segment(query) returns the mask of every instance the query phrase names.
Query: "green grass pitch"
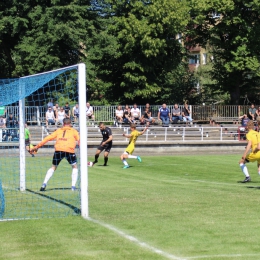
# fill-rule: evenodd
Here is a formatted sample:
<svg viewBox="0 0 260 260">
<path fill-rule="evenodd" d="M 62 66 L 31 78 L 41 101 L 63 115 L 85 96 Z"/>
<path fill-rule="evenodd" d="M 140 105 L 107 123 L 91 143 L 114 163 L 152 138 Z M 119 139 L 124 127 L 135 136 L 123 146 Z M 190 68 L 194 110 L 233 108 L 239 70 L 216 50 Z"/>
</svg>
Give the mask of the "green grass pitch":
<svg viewBox="0 0 260 260">
<path fill-rule="evenodd" d="M 239 155 L 189 155 L 185 156 L 142 156 L 142 164 L 133 159 L 128 159 L 130 169 L 123 169 L 119 157 L 110 157 L 107 167 L 99 166 L 103 164 L 102 155 L 97 165 L 89 169 L 89 209 L 91 220 L 85 220 L 78 216 L 71 216 L 63 218 L 35 219 L 0 222 L 0 249 L 0 259 L 64 259 L 117 260 L 125 259 L 129 260 L 172 259 L 208 259 L 212 260 L 227 259 L 260 259 L 259 243 L 260 239 L 259 224 L 260 176 L 258 176 L 256 164 L 248 164 L 248 169 L 251 174 L 252 182 L 244 184 L 237 182 L 245 179 L 238 165 Z M 32 190 L 39 190 L 48 166 L 45 161 L 39 169 L 35 170 L 36 160 L 40 163 L 44 159 L 39 157 L 27 159 L 27 167 L 36 175 L 31 186 Z M 55 173 L 49 183 L 46 193 L 55 196 L 56 188 L 63 187 L 64 183 L 59 182 L 59 174 L 63 174 L 70 188 L 71 167 L 65 162 L 60 166 L 60 172 Z M 70 200 L 70 196 L 74 196 L 70 190 L 62 189 L 58 192 L 66 194 L 63 200 Z M 66 208 L 66 205 L 60 205 L 59 201 L 48 201 L 58 208 Z"/>
</svg>

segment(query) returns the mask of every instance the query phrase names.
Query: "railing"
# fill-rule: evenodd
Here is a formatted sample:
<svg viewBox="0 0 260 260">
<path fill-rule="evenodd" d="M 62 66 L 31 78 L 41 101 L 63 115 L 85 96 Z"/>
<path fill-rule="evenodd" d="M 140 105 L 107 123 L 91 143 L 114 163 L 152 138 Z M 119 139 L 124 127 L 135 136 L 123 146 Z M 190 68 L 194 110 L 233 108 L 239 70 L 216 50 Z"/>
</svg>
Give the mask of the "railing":
<svg viewBox="0 0 260 260">
<path fill-rule="evenodd" d="M 227 127 L 229 128 L 223 127 L 204 127 L 200 126 L 190 127 L 182 127 L 178 126 L 176 127 L 170 126 L 169 128 L 161 127 L 152 128 L 147 130 L 145 134 L 137 139 L 140 141 L 142 140 L 148 142 L 160 142 L 191 141 L 233 141 L 235 142 L 240 141 L 244 141 L 245 131 L 239 131 L 239 128 L 237 126 Z M 129 135 L 129 128 L 123 128 L 124 132 Z M 119 136 L 123 136 L 120 133 Z M 127 138 L 126 141 L 130 141 Z M 88 137 L 91 138 L 91 135 Z M 113 137 L 115 136 L 113 133 Z"/>
<path fill-rule="evenodd" d="M 194 120 L 203 121 L 210 121 L 210 117 L 238 117 L 244 113 L 248 113 L 249 106 L 243 106 L 221 105 L 209 105 L 205 106 L 201 105 L 190 105 L 191 116 Z M 35 123 L 40 126 L 42 122 L 45 122 L 45 114 L 47 110 L 47 106 L 25 106 L 25 120 L 31 123 Z M 96 121 L 113 122 L 115 118 L 115 112 L 117 108 L 116 104 L 111 106 L 93 106 L 93 109 Z M 13 113 L 16 118 L 20 117 L 19 116 L 19 106 L 6 106 L 7 114 Z M 151 105 L 152 116 L 157 118 L 158 110 L 162 105 Z M 145 105 L 138 106 L 141 112 L 144 111 Z M 171 112 L 174 106 L 175 105 L 168 105 L 168 108 Z M 178 106 L 181 108 L 184 106 Z"/>
<path fill-rule="evenodd" d="M 138 141 L 143 141 L 149 143 L 163 143 L 168 142 L 168 143 L 192 141 L 193 142 L 210 142 L 214 141 L 218 142 L 227 141 L 236 142 L 245 140 L 245 129 L 240 131 L 240 127 L 236 126 L 224 127 L 207 127 L 196 125 L 198 126 L 187 127 L 181 126 L 159 127 L 150 127 L 143 135 L 138 138 Z M 130 134 L 130 130 L 129 127 L 111 127 L 113 134 L 113 143 L 122 142 L 126 141 L 127 144 L 130 140 L 122 136 L 123 133 Z M 100 142 L 102 137 L 99 128 L 96 126 L 88 127 L 88 143 Z M 42 139 L 49 134 L 45 127 L 42 127 Z M 142 127 L 138 127 L 137 130 L 140 131 L 144 128 Z M 50 129 L 50 133 L 56 129 L 54 126 L 52 131 Z"/>
</svg>

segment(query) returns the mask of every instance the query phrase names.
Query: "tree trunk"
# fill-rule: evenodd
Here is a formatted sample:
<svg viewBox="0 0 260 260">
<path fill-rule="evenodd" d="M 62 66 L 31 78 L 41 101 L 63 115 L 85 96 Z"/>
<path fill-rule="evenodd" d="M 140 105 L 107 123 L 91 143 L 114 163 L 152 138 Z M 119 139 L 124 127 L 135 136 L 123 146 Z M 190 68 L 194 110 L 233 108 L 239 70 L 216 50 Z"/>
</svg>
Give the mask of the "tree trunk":
<svg viewBox="0 0 260 260">
<path fill-rule="evenodd" d="M 240 88 L 238 84 L 237 86 L 233 86 L 230 90 L 230 99 L 231 97 L 230 104 L 233 105 L 239 105 L 240 95 Z"/>
</svg>

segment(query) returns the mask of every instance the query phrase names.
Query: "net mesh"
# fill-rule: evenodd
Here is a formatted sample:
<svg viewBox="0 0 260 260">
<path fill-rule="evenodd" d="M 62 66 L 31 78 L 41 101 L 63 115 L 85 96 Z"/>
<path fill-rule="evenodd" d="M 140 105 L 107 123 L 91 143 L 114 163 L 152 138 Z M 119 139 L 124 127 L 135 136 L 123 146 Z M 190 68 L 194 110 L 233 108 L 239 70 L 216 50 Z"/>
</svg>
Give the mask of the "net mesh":
<svg viewBox="0 0 260 260">
<path fill-rule="evenodd" d="M 35 75 L 18 79 L 8 79 L 0 80 L 0 105 L 5 107 L 5 126 L 0 127 L 0 151 L 1 155 L 0 160 L 1 177 L 0 194 L 0 219 L 21 219 L 51 217 L 62 217 L 70 215 L 78 215 L 80 212 L 80 189 L 79 176 L 77 183 L 76 192 L 71 190 L 72 169 L 66 159 L 63 159 L 47 185 L 46 191 L 41 192 L 40 189 L 47 171 L 51 167 L 55 141 L 50 141 L 42 148 L 38 150 L 34 157 L 29 152 L 25 151 L 26 179 L 26 187 L 25 191 L 20 191 L 20 160 L 19 139 L 21 139 L 19 131 L 19 109 L 17 102 L 21 99 L 25 99 L 26 110 L 25 111 L 25 120 L 29 119 L 28 128 L 31 136 L 30 145 L 37 145 L 42 139 L 61 127 L 55 118 L 53 124 L 46 125 L 46 113 L 50 104 L 49 102 L 57 103 L 59 108 L 68 104 L 73 127 L 78 130 L 78 124 L 72 114 L 72 110 L 74 106 L 78 101 L 78 73 L 77 66 L 67 68 L 43 74 Z M 76 154 L 79 166 L 80 161 L 78 148 Z M 10 114 L 13 120 L 17 122 L 10 122 Z"/>
</svg>

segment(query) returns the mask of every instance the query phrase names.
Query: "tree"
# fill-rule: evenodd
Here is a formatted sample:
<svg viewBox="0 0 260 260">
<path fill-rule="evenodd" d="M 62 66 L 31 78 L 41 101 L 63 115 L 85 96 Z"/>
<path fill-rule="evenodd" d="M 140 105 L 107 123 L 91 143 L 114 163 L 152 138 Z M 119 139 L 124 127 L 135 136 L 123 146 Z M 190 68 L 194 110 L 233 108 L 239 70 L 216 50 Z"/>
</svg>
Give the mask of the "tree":
<svg viewBox="0 0 260 260">
<path fill-rule="evenodd" d="M 99 13 L 103 13 L 101 17 L 104 21 L 102 33 L 98 34 L 101 38 L 95 40 L 87 53 L 88 62 L 92 64 L 91 70 L 92 76 L 96 76 L 89 82 L 91 89 L 96 89 L 91 95 L 106 93 L 110 100 L 125 102 L 143 102 L 157 99 L 164 91 L 163 87 L 168 73 L 172 73 L 174 69 L 178 68 L 183 58 L 184 51 L 182 46 L 176 39 L 176 34 L 183 31 L 188 22 L 188 16 L 189 8 L 186 1 L 168 0 L 143 1 L 139 0 L 130 1 L 108 0 L 102 2 L 102 7 L 110 7 L 103 9 L 97 8 Z"/>
<path fill-rule="evenodd" d="M 83 52 L 88 33 L 91 29 L 91 22 L 93 15 L 89 8 L 89 0 L 82 0 L 78 1 L 74 0 L 40 0 L 36 1 L 28 0 L 23 1 L 13 0 L 8 1 L 2 1 L 0 4 L 0 54 L 1 52 L 0 64 L 1 68 L 0 73 L 0 77 L 16 77 L 54 69 L 78 63 L 84 56 Z"/>
<path fill-rule="evenodd" d="M 260 22 L 259 18 L 260 12 L 260 5 L 259 1 L 239 0 L 223 0 L 217 1 L 195 0 L 191 0 L 191 20 L 187 31 L 188 39 L 187 44 L 199 44 L 204 47 L 208 44 L 211 46 L 211 50 L 213 57 L 213 62 L 212 79 L 217 81 L 213 88 L 218 89 L 223 93 L 228 92 L 230 95 L 230 100 L 231 104 L 239 104 L 240 98 L 248 92 L 258 92 L 260 80 L 260 52 L 258 47 L 260 43 L 260 34 L 259 36 Z"/>
</svg>

